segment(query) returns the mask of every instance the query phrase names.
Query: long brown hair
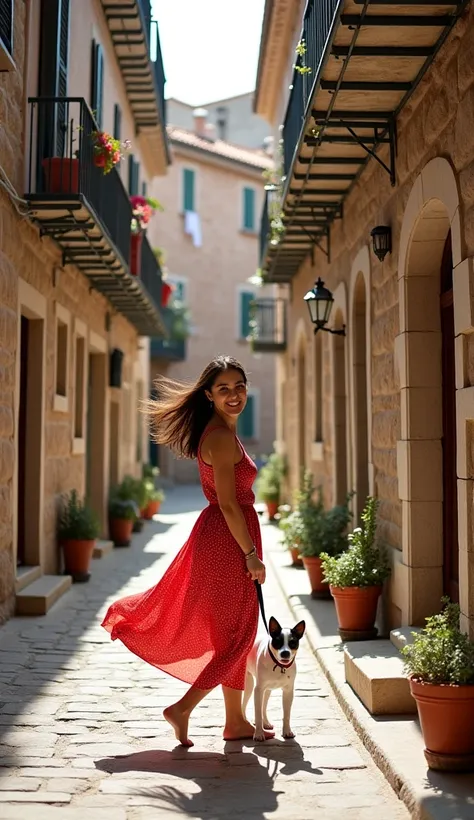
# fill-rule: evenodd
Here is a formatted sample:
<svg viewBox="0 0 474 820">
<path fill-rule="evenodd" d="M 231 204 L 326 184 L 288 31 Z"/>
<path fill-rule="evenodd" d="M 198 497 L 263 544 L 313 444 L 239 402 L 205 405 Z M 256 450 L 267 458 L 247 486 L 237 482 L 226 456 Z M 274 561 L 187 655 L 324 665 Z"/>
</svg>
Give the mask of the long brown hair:
<svg viewBox="0 0 474 820">
<path fill-rule="evenodd" d="M 162 376 L 155 384 L 157 399 L 147 402 L 146 409 L 150 417 L 150 425 L 153 438 L 157 443 L 167 445 L 179 456 L 192 459 L 197 457 L 201 437 L 214 412 L 214 408 L 207 397 L 205 391 L 210 391 L 219 374 L 230 369 L 239 370 L 246 385 L 248 380 L 243 366 L 233 357 L 220 355 L 213 359 L 203 371 L 195 383 L 183 383 Z"/>
</svg>

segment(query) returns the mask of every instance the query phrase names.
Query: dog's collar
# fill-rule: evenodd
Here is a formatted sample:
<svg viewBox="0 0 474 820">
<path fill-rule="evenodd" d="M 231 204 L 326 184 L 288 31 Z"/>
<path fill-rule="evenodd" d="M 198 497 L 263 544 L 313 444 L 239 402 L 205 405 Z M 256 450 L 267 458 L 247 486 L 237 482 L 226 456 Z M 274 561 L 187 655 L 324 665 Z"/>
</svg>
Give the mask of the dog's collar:
<svg viewBox="0 0 474 820">
<path fill-rule="evenodd" d="M 273 672 L 278 666 L 281 670 L 281 674 L 285 674 L 287 669 L 289 669 L 293 665 L 296 656 L 293 657 L 290 663 L 286 664 L 282 664 L 273 654 L 269 645 L 269 653 L 272 660 L 274 661 L 275 665 L 273 668 Z"/>
</svg>

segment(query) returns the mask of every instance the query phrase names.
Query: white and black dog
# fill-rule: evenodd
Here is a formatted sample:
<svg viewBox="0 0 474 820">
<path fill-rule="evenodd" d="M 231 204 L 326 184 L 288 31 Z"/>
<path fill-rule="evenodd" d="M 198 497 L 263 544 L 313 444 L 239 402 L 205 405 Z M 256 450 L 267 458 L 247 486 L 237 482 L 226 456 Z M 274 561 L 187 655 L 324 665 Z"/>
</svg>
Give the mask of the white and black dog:
<svg viewBox="0 0 474 820">
<path fill-rule="evenodd" d="M 296 675 L 296 654 L 305 631 L 305 621 L 301 621 L 293 628 L 282 628 L 275 618 L 271 617 L 269 621 L 269 635 L 257 640 L 248 657 L 247 664 L 246 684 L 243 703 L 244 714 L 255 684 L 254 698 L 255 712 L 255 726 L 254 741 L 265 741 L 265 731 L 273 728 L 268 719 L 267 712 L 268 699 L 273 689 L 282 689 L 283 721 L 283 729 L 282 734 L 284 738 L 293 738 L 294 734 L 291 729 L 290 720 L 291 709 L 294 695 L 294 686 Z"/>
</svg>

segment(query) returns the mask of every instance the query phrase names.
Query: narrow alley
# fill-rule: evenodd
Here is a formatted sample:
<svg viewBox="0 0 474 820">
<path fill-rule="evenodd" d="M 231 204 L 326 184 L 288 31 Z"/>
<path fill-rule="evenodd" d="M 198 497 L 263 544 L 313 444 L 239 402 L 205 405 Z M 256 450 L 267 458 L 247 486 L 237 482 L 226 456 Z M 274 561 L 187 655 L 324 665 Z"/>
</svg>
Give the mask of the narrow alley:
<svg viewBox="0 0 474 820">
<path fill-rule="evenodd" d="M 345 719 L 304 640 L 298 658 L 298 676 L 292 723 L 297 735 L 295 741 L 280 740 L 281 712 L 278 695 L 269 704 L 277 731 L 276 738 L 263 744 L 222 741 L 223 706 L 220 692 L 216 690 L 197 708 L 191 730 L 196 745 L 189 751 L 176 746 L 161 711 L 186 687 L 135 658 L 118 641 L 113 644 L 99 623 L 109 603 L 119 596 L 153 586 L 184 541 L 204 501 L 199 488 L 187 487 L 170 491 L 162 513 L 134 538 L 133 545 L 94 562 L 90 584 L 75 585 L 44 618 L 12 618 L 0 632 L 0 818 L 20 820 L 138 820 L 191 817 L 218 820 L 229 818 L 304 820 L 317 816 L 329 820 L 344 815 L 347 820 L 368 820 L 376 815 L 386 820 L 400 820 L 409 816 L 370 758 Z M 270 566 L 265 591 L 267 613 L 276 615 L 283 624 L 294 624 Z"/>
</svg>

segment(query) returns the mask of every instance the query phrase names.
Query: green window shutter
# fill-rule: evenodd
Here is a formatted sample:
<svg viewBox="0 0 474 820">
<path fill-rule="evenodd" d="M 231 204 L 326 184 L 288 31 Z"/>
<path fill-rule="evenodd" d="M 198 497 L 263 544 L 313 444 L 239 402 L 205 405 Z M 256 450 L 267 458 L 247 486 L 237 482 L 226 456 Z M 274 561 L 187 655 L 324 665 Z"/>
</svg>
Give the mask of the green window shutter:
<svg viewBox="0 0 474 820">
<path fill-rule="evenodd" d="M 251 439 L 255 437 L 255 421 L 254 417 L 255 413 L 255 397 L 252 395 L 248 395 L 247 399 L 247 403 L 244 410 L 238 419 L 238 423 L 237 427 L 239 436 L 243 439 Z"/>
<path fill-rule="evenodd" d="M 104 59 L 102 46 L 94 40 L 92 40 L 92 55 L 91 78 L 91 107 L 99 128 L 102 129 L 103 103 L 104 81 Z"/>
<path fill-rule="evenodd" d="M 175 282 L 174 285 L 175 289 L 174 294 L 174 298 L 179 301 L 184 302 L 185 300 L 185 287 L 183 282 L 182 281 L 180 282 Z"/>
<path fill-rule="evenodd" d="M 128 158 L 129 159 L 128 176 L 128 187 L 130 196 L 134 196 L 138 195 L 139 189 L 139 185 L 140 163 L 136 161 L 134 155 L 130 154 Z"/>
<path fill-rule="evenodd" d="M 183 211 L 195 211 L 195 173 L 193 170 L 185 168 L 183 171 Z"/>
<path fill-rule="evenodd" d="M 242 291 L 240 293 L 240 338 L 244 339 L 249 335 L 250 331 L 251 307 L 255 295 L 252 292 Z"/>
<path fill-rule="evenodd" d="M 244 221 L 243 226 L 244 230 L 255 231 L 255 190 L 252 188 L 245 187 L 243 191 L 244 203 Z"/>
</svg>

